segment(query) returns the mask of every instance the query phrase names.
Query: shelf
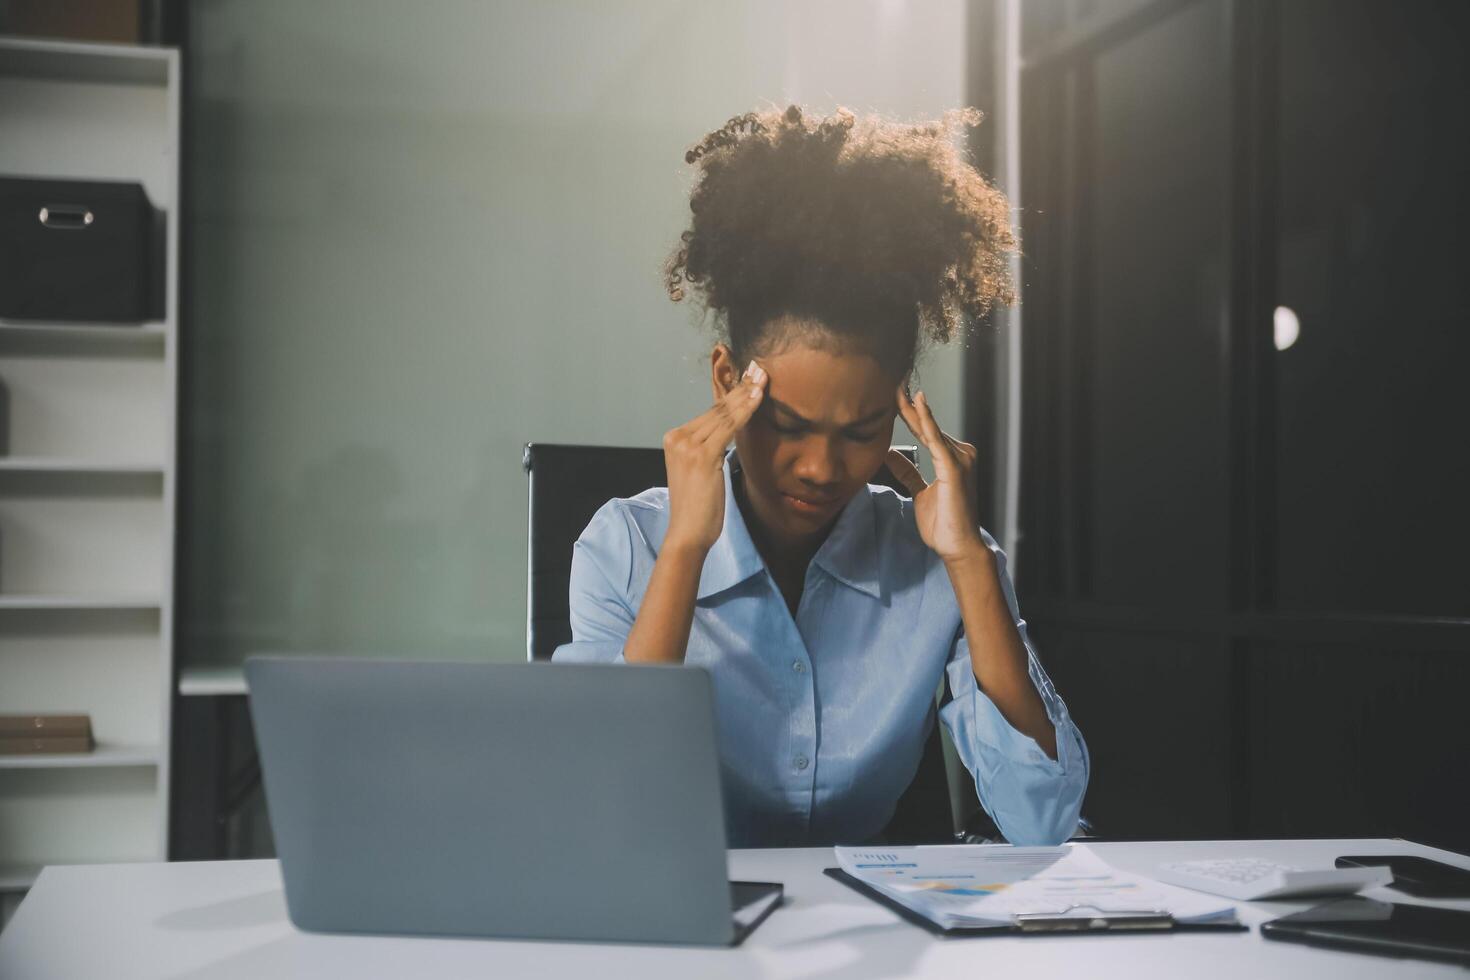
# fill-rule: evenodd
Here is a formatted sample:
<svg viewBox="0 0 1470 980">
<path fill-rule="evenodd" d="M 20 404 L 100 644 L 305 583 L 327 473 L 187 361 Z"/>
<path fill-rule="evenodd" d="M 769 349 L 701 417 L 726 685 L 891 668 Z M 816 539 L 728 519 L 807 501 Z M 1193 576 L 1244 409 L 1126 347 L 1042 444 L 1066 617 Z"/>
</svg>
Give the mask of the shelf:
<svg viewBox="0 0 1470 980">
<path fill-rule="evenodd" d="M 114 475 L 163 476 L 164 468 L 161 464 L 118 461 L 100 461 L 77 458 L 0 456 L 0 473 L 27 473 L 73 475 L 101 474 Z"/>
<path fill-rule="evenodd" d="M 0 76 L 56 79 L 68 81 L 136 84 L 162 87 L 168 85 L 170 65 L 174 57 L 173 49 L 132 45 L 6 39 L 0 40 Z"/>
<path fill-rule="evenodd" d="M 53 595 L 0 595 L 0 610 L 163 610 L 163 599 L 144 595 L 137 597 L 122 595 Z"/>
<path fill-rule="evenodd" d="M 37 320 L 20 320 L 0 318 L 0 332 L 8 334 L 36 334 L 50 336 L 92 336 L 109 339 L 122 338 L 136 340 L 142 337 L 161 341 L 167 334 L 166 324 L 161 321 L 148 321 L 136 324 L 124 322 L 114 323 Z"/>
<path fill-rule="evenodd" d="M 178 686 L 178 693 L 183 696 L 222 696 L 245 695 L 248 691 L 242 667 L 237 665 L 223 666 L 190 666 L 181 668 Z"/>
<path fill-rule="evenodd" d="M 105 768 L 118 767 L 146 767 L 158 765 L 159 755 L 156 747 L 144 746 L 116 745 L 101 743 L 90 753 L 61 754 L 0 755 L 0 770 L 11 769 Z"/>
<path fill-rule="evenodd" d="M 49 353 L 95 353 L 120 352 L 151 355 L 163 352 L 169 331 L 165 323 L 153 322 L 140 325 L 22 321 L 0 319 L 0 352 L 24 354 Z"/>
</svg>

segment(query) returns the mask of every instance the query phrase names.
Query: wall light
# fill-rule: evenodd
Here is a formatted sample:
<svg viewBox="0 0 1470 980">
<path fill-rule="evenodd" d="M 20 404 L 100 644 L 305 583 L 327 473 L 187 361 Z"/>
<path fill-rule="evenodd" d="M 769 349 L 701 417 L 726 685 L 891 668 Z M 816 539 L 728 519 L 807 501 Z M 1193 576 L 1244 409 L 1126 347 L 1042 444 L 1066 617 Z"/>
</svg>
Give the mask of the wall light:
<svg viewBox="0 0 1470 980">
<path fill-rule="evenodd" d="M 1277 306 L 1274 311 L 1274 346 L 1279 351 L 1283 351 L 1290 347 L 1297 341 L 1300 331 L 1299 317 L 1291 308 L 1284 306 Z"/>
</svg>

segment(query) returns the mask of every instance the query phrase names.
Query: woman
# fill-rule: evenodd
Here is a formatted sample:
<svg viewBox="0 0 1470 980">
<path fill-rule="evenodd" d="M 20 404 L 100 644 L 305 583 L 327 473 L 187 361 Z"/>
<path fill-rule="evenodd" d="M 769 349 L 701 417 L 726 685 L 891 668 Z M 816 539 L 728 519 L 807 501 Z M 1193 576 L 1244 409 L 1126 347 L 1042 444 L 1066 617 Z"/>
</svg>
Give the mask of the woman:
<svg viewBox="0 0 1470 980">
<path fill-rule="evenodd" d="M 946 675 L 954 699 L 940 712 L 987 810 L 1013 844 L 1059 843 L 1075 829 L 1090 766 L 1085 744 L 1027 642 L 1001 551 L 974 519 L 967 490 L 976 450 L 941 431 L 922 392 L 910 399 L 908 381 L 922 342 L 950 340 L 964 315 L 981 316 L 995 299 L 1010 301 L 1007 259 L 1014 246 L 1005 198 L 959 157 L 952 139 L 956 124 L 979 122 L 972 110 L 922 127 L 856 119 L 847 111 L 816 121 L 793 108 L 736 117 L 687 154 L 700 173 L 691 198 L 692 221 L 665 269 L 671 299 L 696 290 L 722 332 L 710 358 L 714 407 L 663 438 L 669 485 L 603 505 L 576 543 L 571 578 L 572 642 L 555 651 L 558 662 L 698 663 L 713 674 L 731 846 L 858 843 L 879 835 L 917 769 L 939 681 Z M 898 417 L 934 460 L 933 484 L 889 445 Z M 912 496 L 867 484 L 885 462 Z"/>
</svg>

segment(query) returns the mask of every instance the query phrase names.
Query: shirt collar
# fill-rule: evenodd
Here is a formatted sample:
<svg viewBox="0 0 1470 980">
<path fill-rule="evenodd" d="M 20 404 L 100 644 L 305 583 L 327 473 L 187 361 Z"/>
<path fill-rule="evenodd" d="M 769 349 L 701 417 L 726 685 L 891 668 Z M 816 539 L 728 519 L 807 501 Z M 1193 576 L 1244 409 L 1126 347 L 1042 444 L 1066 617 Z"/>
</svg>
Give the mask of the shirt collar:
<svg viewBox="0 0 1470 980">
<path fill-rule="evenodd" d="M 696 599 L 703 599 L 734 586 L 763 570 L 764 563 L 748 531 L 734 494 L 732 476 L 732 460 L 738 470 L 733 447 L 726 454 L 723 466 L 725 493 L 724 517 L 721 535 L 707 554 L 701 573 Z"/>
<path fill-rule="evenodd" d="M 870 491 L 864 488 L 844 507 L 827 538 L 812 560 L 832 577 L 875 598 L 882 599 L 881 560 L 877 547 L 876 518 Z M 743 582 L 764 569 L 764 563 L 750 535 L 733 491 L 733 475 L 740 466 L 733 448 L 727 452 L 724 463 L 725 499 L 724 520 L 721 535 L 707 555 L 701 574 L 696 598 L 704 599 Z"/>
<path fill-rule="evenodd" d="M 872 492 L 864 485 L 843 509 L 827 538 L 812 561 L 837 580 L 876 599 L 882 600 L 882 556 L 880 552 L 876 525 L 877 515 L 872 499 Z"/>
</svg>

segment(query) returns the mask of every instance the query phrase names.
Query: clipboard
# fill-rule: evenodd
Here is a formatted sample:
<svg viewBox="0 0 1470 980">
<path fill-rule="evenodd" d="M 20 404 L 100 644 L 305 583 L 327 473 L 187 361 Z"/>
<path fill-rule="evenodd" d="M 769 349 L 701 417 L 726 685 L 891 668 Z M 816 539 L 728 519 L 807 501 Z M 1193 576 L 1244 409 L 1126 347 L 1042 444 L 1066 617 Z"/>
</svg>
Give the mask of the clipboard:
<svg viewBox="0 0 1470 980">
<path fill-rule="evenodd" d="M 945 928 L 836 867 L 823 869 L 823 873 L 889 909 L 907 921 L 943 938 L 976 938 L 988 936 L 1044 936 L 1157 933 L 1202 931 L 1217 932 L 1248 932 L 1248 927 L 1234 919 L 1198 923 L 1178 922 L 1168 913 L 1151 912 L 1127 913 L 1091 916 L 1060 915 L 1041 913 L 1016 916 L 1017 921 L 1010 926 Z"/>
</svg>

